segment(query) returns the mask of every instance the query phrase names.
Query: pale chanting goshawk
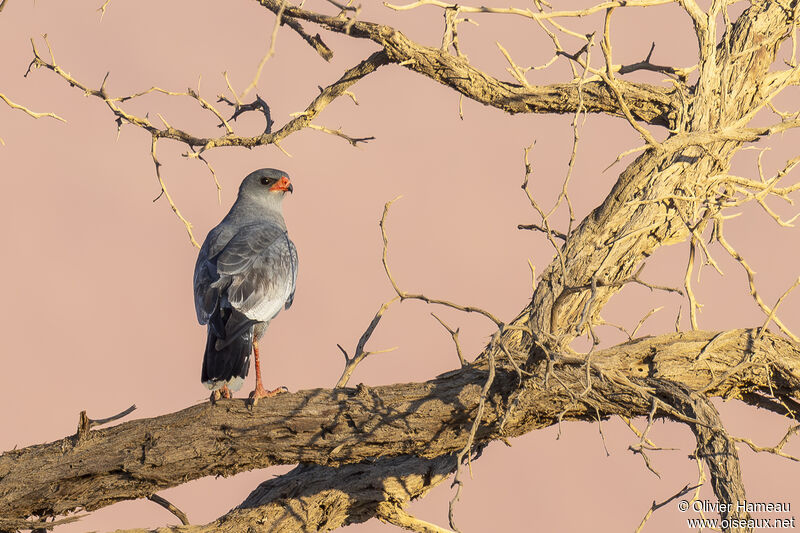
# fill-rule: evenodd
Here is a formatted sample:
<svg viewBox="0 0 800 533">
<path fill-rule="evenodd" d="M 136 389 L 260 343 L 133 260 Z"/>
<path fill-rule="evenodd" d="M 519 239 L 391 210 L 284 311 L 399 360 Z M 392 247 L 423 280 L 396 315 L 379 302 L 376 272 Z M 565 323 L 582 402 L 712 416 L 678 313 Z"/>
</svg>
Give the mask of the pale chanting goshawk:
<svg viewBox="0 0 800 533">
<path fill-rule="evenodd" d="M 194 273 L 194 294 L 197 317 L 201 325 L 208 325 L 201 380 L 212 391 L 212 402 L 221 396 L 227 398 L 240 389 L 249 370 L 251 347 L 255 357 L 256 386 L 250 397 L 254 404 L 261 398 L 275 395 L 286 388 L 266 391 L 262 385 L 258 343 L 271 321 L 282 309 L 291 307 L 294 297 L 298 263 L 295 246 L 289 238 L 282 211 L 282 201 L 287 191 L 292 193 L 293 187 L 286 172 L 268 168 L 253 171 L 241 183 L 237 199 L 224 219 L 210 231 L 199 252 Z"/>
</svg>

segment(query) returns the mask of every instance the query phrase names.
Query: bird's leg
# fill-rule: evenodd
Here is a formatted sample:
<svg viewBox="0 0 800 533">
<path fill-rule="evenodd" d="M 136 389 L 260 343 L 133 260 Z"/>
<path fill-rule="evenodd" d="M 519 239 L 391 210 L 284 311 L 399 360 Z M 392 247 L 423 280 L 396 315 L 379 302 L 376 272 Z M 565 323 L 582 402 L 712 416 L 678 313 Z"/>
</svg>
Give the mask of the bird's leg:
<svg viewBox="0 0 800 533">
<path fill-rule="evenodd" d="M 258 346 L 258 342 L 254 337 L 253 342 L 253 349 L 255 361 L 256 381 L 256 385 L 255 390 L 251 392 L 249 397 L 252 404 L 255 406 L 260 398 L 271 397 L 283 392 L 287 392 L 286 387 L 279 387 L 270 391 L 264 389 L 261 377 L 260 360 Z"/>
<path fill-rule="evenodd" d="M 219 389 L 212 391 L 210 399 L 211 403 L 215 403 L 221 398 L 229 399 L 232 398 L 232 394 L 229 388 L 225 385 Z"/>
</svg>

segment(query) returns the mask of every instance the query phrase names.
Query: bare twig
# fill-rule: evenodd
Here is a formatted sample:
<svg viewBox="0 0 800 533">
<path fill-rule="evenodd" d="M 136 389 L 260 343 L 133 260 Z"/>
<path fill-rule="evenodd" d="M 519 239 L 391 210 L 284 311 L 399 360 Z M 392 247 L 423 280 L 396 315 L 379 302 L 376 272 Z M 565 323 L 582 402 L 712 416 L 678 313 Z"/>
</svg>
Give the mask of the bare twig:
<svg viewBox="0 0 800 533">
<path fill-rule="evenodd" d="M 155 503 L 168 510 L 180 520 L 182 525 L 190 525 L 190 522 L 186 514 L 170 502 L 164 498 L 156 494 L 152 494 L 146 498 Z"/>
<path fill-rule="evenodd" d="M 143 129 L 159 139 L 169 139 L 181 142 L 191 148 L 198 148 L 201 153 L 207 150 L 218 147 L 237 146 L 252 148 L 256 146 L 272 144 L 276 145 L 289 135 L 310 125 L 312 120 L 335 99 L 344 94 L 356 82 L 390 61 L 384 51 L 375 52 L 371 56 L 345 72 L 340 79 L 322 90 L 303 112 L 298 114 L 277 131 L 253 137 L 246 137 L 228 133 L 219 137 L 198 137 L 184 130 L 169 126 L 162 128 L 156 127 L 147 117 L 140 117 L 125 111 L 119 104 L 151 92 L 157 92 L 172 96 L 186 95 L 196 99 L 205 108 L 211 111 L 215 117 L 226 123 L 208 102 L 202 101 L 190 92 L 178 93 L 155 88 L 134 95 L 119 97 L 110 97 L 103 86 L 98 89 L 92 89 L 79 81 L 60 67 L 51 52 L 49 61 L 43 58 L 32 41 L 34 57 L 28 70 L 41 67 L 51 70 L 61 77 L 71 85 L 83 91 L 86 95 L 96 97 L 104 101 L 120 123 L 128 123 Z"/>
<path fill-rule="evenodd" d="M 498 330 L 493 335 L 488 352 L 488 374 L 481 393 L 480 398 L 466 444 L 462 450 L 457 454 L 457 469 L 451 487 L 457 487 L 453 497 L 449 503 L 449 510 L 448 514 L 450 527 L 457 532 L 461 532 L 455 523 L 455 504 L 459 500 L 461 491 L 463 484 L 460 477 L 462 471 L 461 466 L 465 456 L 469 465 L 470 476 L 472 474 L 471 459 L 471 455 L 476 433 L 482 420 L 487 397 L 495 377 L 495 370 L 494 347 L 500 341 L 502 330 Z"/>
<path fill-rule="evenodd" d="M 689 244 L 689 253 L 684 281 L 684 285 L 689 304 L 689 309 L 690 323 L 692 330 L 698 330 L 697 315 L 696 317 L 697 311 L 701 306 L 697 301 L 691 286 L 691 278 L 693 271 L 696 249 L 696 240 L 693 235 Z"/>
<path fill-rule="evenodd" d="M 768 314 L 763 325 L 760 329 L 761 333 L 760 334 L 764 332 L 769 324 L 770 321 L 774 320 L 778 308 L 786 297 L 800 284 L 800 277 L 798 277 L 792 285 L 785 291 L 781 295 L 776 302 Z"/>
<path fill-rule="evenodd" d="M 698 489 L 701 485 L 698 484 L 692 485 L 687 484 L 676 493 L 665 500 L 659 503 L 654 500 L 650 508 L 645 515 L 634 533 L 640 533 L 649 519 L 655 511 L 665 506 L 680 497 L 694 490 Z"/>
<path fill-rule="evenodd" d="M 53 118 L 62 122 L 66 122 L 65 119 L 51 112 L 35 112 L 23 106 L 12 101 L 6 96 L 0 92 L 0 100 L 2 100 L 10 107 L 24 112 L 30 116 L 34 118 L 48 117 Z"/>
<path fill-rule="evenodd" d="M 764 303 L 755 286 L 755 273 L 744 258 L 729 244 L 724 235 L 723 228 L 723 218 L 719 216 L 715 217 L 714 237 L 732 257 L 740 264 L 747 274 L 750 293 L 756 303 L 759 307 L 779 328 L 779 329 L 793 340 L 800 341 L 798 337 L 791 332 L 775 314 L 771 308 Z"/>
<path fill-rule="evenodd" d="M 447 325 L 444 321 L 435 314 L 431 312 L 431 314 L 446 330 L 450 334 L 455 345 L 458 358 L 460 363 L 462 367 L 465 367 L 467 364 L 463 356 L 460 344 L 458 338 L 459 330 L 458 328 L 454 330 Z"/>
<path fill-rule="evenodd" d="M 152 135 L 151 154 L 155 169 L 157 178 L 161 188 L 161 193 L 154 201 L 158 200 L 163 195 L 167 200 L 171 208 L 175 214 L 182 222 L 189 236 L 191 244 L 199 249 L 200 245 L 195 238 L 192 229 L 192 225 L 181 213 L 171 196 L 168 190 L 161 174 L 161 164 L 158 159 L 156 153 L 158 138 L 156 135 Z"/>
<path fill-rule="evenodd" d="M 278 30 L 281 24 L 284 10 L 286 6 L 286 0 L 281 0 L 281 4 L 270 36 L 270 43 L 267 51 L 260 61 L 257 67 L 252 80 L 248 86 L 238 96 L 237 100 L 244 97 L 252 90 L 256 88 L 263 69 L 267 61 L 274 55 L 276 45 Z"/>
<path fill-rule="evenodd" d="M 136 410 L 137 406 L 134 404 L 128 408 L 117 414 L 106 418 L 100 419 L 89 419 L 89 428 L 93 427 L 106 424 L 120 419 L 126 416 Z"/>
<path fill-rule="evenodd" d="M 629 336 L 630 339 L 633 339 L 638 331 L 647 319 L 657 312 L 664 308 L 663 306 L 652 309 L 641 318 L 635 327 L 631 332 Z"/>
<path fill-rule="evenodd" d="M 788 443 L 789 439 L 800 431 L 800 425 L 796 425 L 789 428 L 783 437 L 777 445 L 770 447 L 764 447 L 754 444 L 753 441 L 747 438 L 737 437 L 732 437 L 733 441 L 741 442 L 748 445 L 755 453 L 769 453 L 798 462 L 800 462 L 800 458 L 783 452 L 783 447 Z"/>
<path fill-rule="evenodd" d="M 97 10 L 100 14 L 100 18 L 102 22 L 102 20 L 111 1 L 112 0 L 105 0 L 104 2 Z"/>
<path fill-rule="evenodd" d="M 344 356 L 345 360 L 345 367 L 341 376 L 334 388 L 345 387 L 357 365 L 364 359 L 370 355 L 392 351 L 396 348 L 368 352 L 364 350 L 365 346 L 381 319 L 384 313 L 390 305 L 399 300 L 399 296 L 395 296 L 394 298 L 382 304 L 365 331 L 360 338 L 353 356 L 349 357 L 346 351 L 339 345 L 337 345 Z"/>
<path fill-rule="evenodd" d="M 605 59 L 607 68 L 604 74 L 602 70 L 598 72 L 611 89 L 615 96 L 624 115 L 633 128 L 640 133 L 647 143 L 653 148 L 658 150 L 662 149 L 661 145 L 652 137 L 652 134 L 636 122 L 631 113 L 630 109 L 623 96 L 613 73 L 612 52 L 610 37 L 610 23 L 611 15 L 614 9 L 613 7 L 606 9 L 604 32 L 601 46 Z"/>
<path fill-rule="evenodd" d="M 383 249 L 382 260 L 384 269 L 391 284 L 397 295 L 401 300 L 412 299 L 420 300 L 430 304 L 436 304 L 441 305 L 465 312 L 479 314 L 487 318 L 500 328 L 505 324 L 491 313 L 483 309 L 473 306 L 457 304 L 449 301 L 438 299 L 430 298 L 422 294 L 416 294 L 407 292 L 400 289 L 391 272 L 388 265 L 388 239 L 386 231 L 386 219 L 389 209 L 394 202 L 398 200 L 402 196 L 398 196 L 385 204 L 383 214 L 380 221 L 380 225 L 383 241 Z"/>
<path fill-rule="evenodd" d="M 674 0 L 619 0 L 617 1 L 606 1 L 586 9 L 543 12 L 534 12 L 529 9 L 515 8 L 471 7 L 458 4 L 460 11 L 466 13 L 488 13 L 513 15 L 535 20 L 549 20 L 559 18 L 571 18 L 584 17 L 613 7 L 643 7 L 661 5 L 670 3 Z M 411 10 L 421 6 L 430 5 L 446 9 L 457 6 L 440 0 L 418 0 L 409 4 L 399 5 L 383 2 L 386 7 L 399 11 Z"/>
<path fill-rule="evenodd" d="M 79 417 L 79 421 L 76 435 L 79 441 L 87 438 L 92 427 L 103 425 L 120 419 L 131 413 L 136 409 L 136 405 L 134 404 L 120 413 L 103 419 L 90 419 L 85 411 L 81 411 Z"/>
</svg>

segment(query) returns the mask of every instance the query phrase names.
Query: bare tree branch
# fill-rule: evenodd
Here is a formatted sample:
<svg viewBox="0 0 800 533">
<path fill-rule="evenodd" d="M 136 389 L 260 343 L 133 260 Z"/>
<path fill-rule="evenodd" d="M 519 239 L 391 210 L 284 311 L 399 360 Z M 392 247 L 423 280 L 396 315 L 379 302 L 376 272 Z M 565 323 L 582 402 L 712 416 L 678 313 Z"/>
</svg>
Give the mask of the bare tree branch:
<svg viewBox="0 0 800 533">
<path fill-rule="evenodd" d="M 467 444 L 486 378 L 486 367 L 470 366 L 427 382 L 354 389 L 317 389 L 278 396 L 249 409 L 243 400 L 221 400 L 215 405 L 205 403 L 155 418 L 128 422 L 112 428 L 90 431 L 86 438 L 69 437 L 52 443 L 11 451 L 0 456 L 0 515 L 8 519 L 62 515 L 77 508 L 93 510 L 121 500 L 143 497 L 199 477 L 234 473 L 278 464 L 314 463 L 333 467 L 383 457 L 413 454 L 427 459 L 460 452 Z M 587 370 L 583 358 L 559 357 L 553 366 L 550 386 L 535 377 L 526 380 L 526 386 L 519 389 L 517 373 L 498 356 L 497 374 L 485 403 L 484 414 L 474 436 L 475 444 L 517 435 L 566 420 L 596 421 L 598 415 L 646 416 L 651 410 L 652 396 L 642 392 L 664 380 L 712 395 L 731 396 L 742 390 L 756 390 L 789 402 L 800 400 L 800 345 L 768 333 L 759 336 L 756 330 L 734 330 L 723 336 L 706 332 L 691 332 L 637 340 L 595 353 L 591 367 L 592 389 L 585 395 Z M 530 337 L 515 329 L 504 332 L 503 339 L 517 357 L 525 357 Z M 548 360 L 539 359 L 534 375 L 544 375 Z M 745 357 L 753 364 L 740 366 Z M 717 379 L 735 369 L 725 380 Z M 506 412 L 513 398 L 514 408 Z"/>
<path fill-rule="evenodd" d="M 428 460 L 408 455 L 342 466 L 337 468 L 307 464 L 298 466 L 288 473 L 260 484 L 239 506 L 213 522 L 203 525 L 164 527 L 153 530 L 135 529 L 118 533 L 166 533 L 170 532 L 197 533 L 228 531 L 330 531 L 349 524 L 360 523 L 375 517 L 407 529 L 429 533 L 441 533 L 448 530 L 414 518 L 403 510 L 410 500 L 423 496 L 428 490 L 444 481 L 455 468 L 455 458 L 449 455 Z"/>
<path fill-rule="evenodd" d="M 21 110 L 25 113 L 34 118 L 48 117 L 53 118 L 62 122 L 66 122 L 66 120 L 59 116 L 53 113 L 49 112 L 36 112 L 32 111 L 24 106 L 17 104 L 9 99 L 8 97 L 1 93 L 0 94 L 0 100 L 3 100 L 7 105 L 13 109 Z"/>
<path fill-rule="evenodd" d="M 185 94 L 198 100 L 204 108 L 211 110 L 215 117 L 220 118 L 219 113 L 206 102 L 200 100 L 196 94 L 188 93 L 174 93 L 156 88 L 133 95 L 118 97 L 113 97 L 108 94 L 103 84 L 99 89 L 93 89 L 79 81 L 57 64 L 51 50 L 51 58 L 46 61 L 32 42 L 34 58 L 29 69 L 45 68 L 56 73 L 71 85 L 83 91 L 86 95 L 96 97 L 102 100 L 117 118 L 118 123 L 132 124 L 149 132 L 154 138 L 175 140 L 183 143 L 192 148 L 199 148 L 201 152 L 217 147 L 238 146 L 250 148 L 268 144 L 276 144 L 292 133 L 309 126 L 311 122 L 327 105 L 346 92 L 348 88 L 361 79 L 389 62 L 385 53 L 379 51 L 345 72 L 340 79 L 322 90 L 304 111 L 290 120 L 276 132 L 253 137 L 244 137 L 233 134 L 228 126 L 228 133 L 222 136 L 212 138 L 198 137 L 191 133 L 168 125 L 164 128 L 157 127 L 147 118 L 134 115 L 125 111 L 120 104 L 126 101 L 154 91 L 176 96 Z"/>
<path fill-rule="evenodd" d="M 452 55 L 443 49 L 423 46 L 409 39 L 401 32 L 389 26 L 343 17 L 333 17 L 288 5 L 283 12 L 285 17 L 315 23 L 328 30 L 358 38 L 368 39 L 382 46 L 390 62 L 397 63 L 447 86 L 476 101 L 512 113 L 575 113 L 579 107 L 579 84 L 584 107 L 588 113 L 607 113 L 623 116 L 619 104 L 603 81 L 593 81 L 527 87 L 501 81 L 471 65 L 466 58 Z M 677 104 L 673 90 L 645 84 L 620 81 L 617 85 L 635 119 L 662 126 L 673 127 L 677 120 Z M 278 0 L 259 0 L 260 4 L 274 13 L 278 12 L 282 3 Z"/>
<path fill-rule="evenodd" d="M 746 502 L 746 497 L 738 455 L 734 441 L 725 430 L 718 412 L 707 397 L 667 381 L 659 386 L 659 392 L 667 396 L 669 402 L 687 416 L 696 419 L 698 423 L 690 424 L 697 441 L 696 457 L 705 461 L 709 469 L 713 491 L 719 502 L 726 504 L 720 516 L 735 523 L 749 518 L 749 514 L 739 508 L 739 502 Z M 737 532 L 752 531 L 752 528 L 738 526 L 725 529 Z"/>
</svg>

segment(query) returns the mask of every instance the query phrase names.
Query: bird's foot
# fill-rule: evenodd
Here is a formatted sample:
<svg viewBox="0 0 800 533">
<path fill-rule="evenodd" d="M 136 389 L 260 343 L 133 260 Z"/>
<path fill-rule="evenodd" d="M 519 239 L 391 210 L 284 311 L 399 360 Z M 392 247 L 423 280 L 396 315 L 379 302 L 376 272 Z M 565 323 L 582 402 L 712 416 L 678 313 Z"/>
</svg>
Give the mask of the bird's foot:
<svg viewBox="0 0 800 533">
<path fill-rule="evenodd" d="M 221 398 L 229 399 L 232 398 L 232 394 L 230 390 L 226 385 L 219 389 L 215 390 L 211 393 L 210 400 L 213 405 Z"/>
<path fill-rule="evenodd" d="M 250 393 L 249 398 L 249 403 L 254 406 L 257 405 L 259 399 L 261 398 L 272 397 L 282 393 L 288 392 L 288 388 L 284 386 L 279 387 L 273 390 L 269 391 L 265 389 L 258 383 L 255 390 Z"/>
</svg>

